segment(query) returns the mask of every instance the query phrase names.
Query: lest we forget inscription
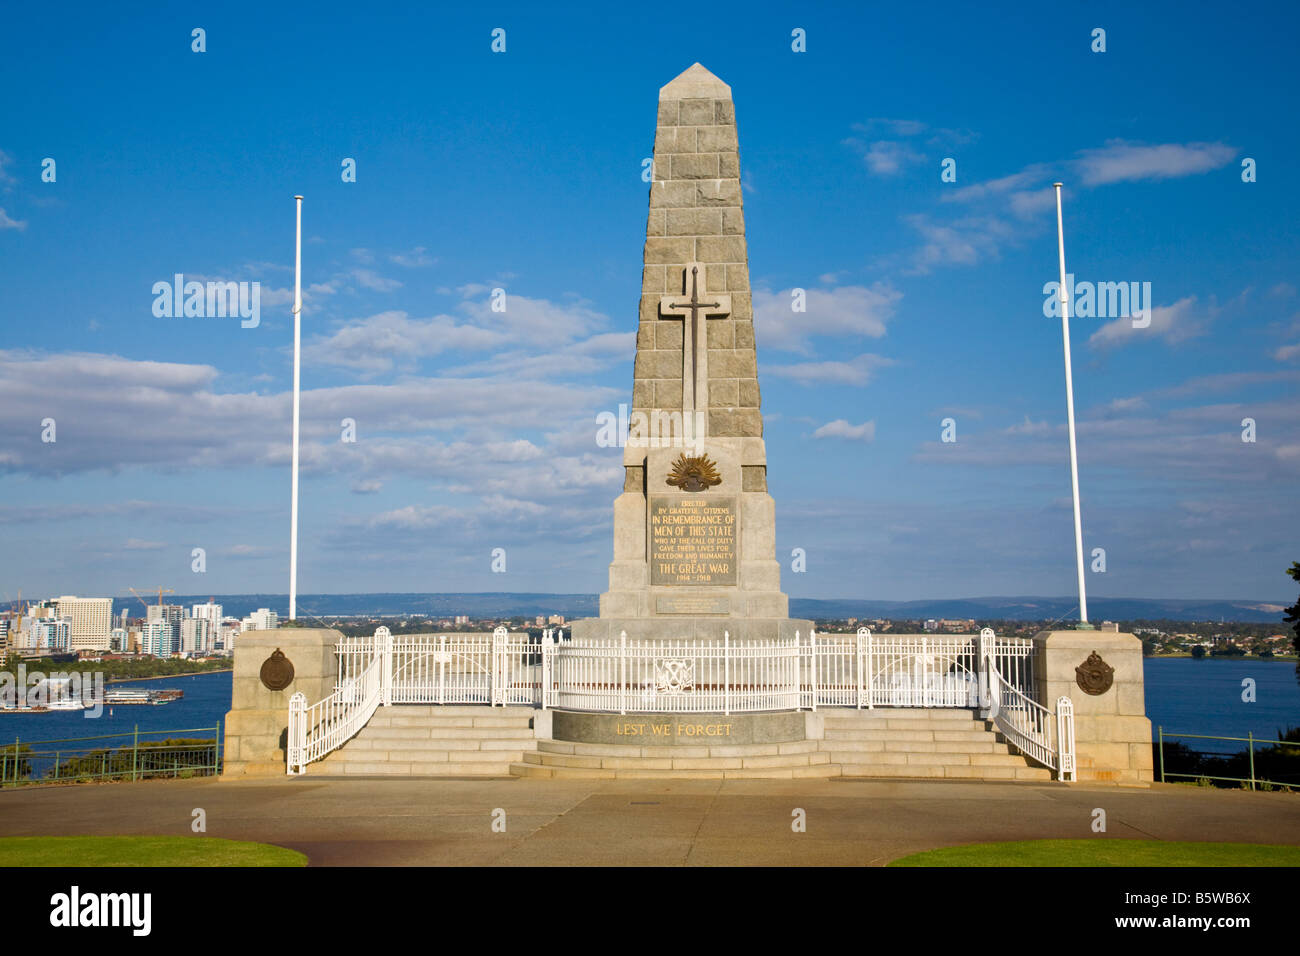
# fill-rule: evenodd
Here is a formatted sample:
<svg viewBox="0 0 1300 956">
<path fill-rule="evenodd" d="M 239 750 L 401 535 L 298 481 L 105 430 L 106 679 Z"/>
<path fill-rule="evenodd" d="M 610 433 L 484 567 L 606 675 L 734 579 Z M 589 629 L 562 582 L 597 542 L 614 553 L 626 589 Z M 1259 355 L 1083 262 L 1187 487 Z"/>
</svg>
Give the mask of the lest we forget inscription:
<svg viewBox="0 0 1300 956">
<path fill-rule="evenodd" d="M 657 586 L 733 586 L 737 583 L 736 560 L 736 528 L 737 498 L 721 496 L 666 496 L 650 496 L 649 513 L 651 584 Z"/>
</svg>

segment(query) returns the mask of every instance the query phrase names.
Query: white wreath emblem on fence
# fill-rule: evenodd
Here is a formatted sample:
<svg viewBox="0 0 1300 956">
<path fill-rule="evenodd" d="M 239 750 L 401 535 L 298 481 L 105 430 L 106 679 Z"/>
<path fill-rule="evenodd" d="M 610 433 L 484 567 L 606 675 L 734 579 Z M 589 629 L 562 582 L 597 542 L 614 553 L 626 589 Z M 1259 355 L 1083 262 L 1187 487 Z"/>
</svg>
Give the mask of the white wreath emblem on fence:
<svg viewBox="0 0 1300 956">
<path fill-rule="evenodd" d="M 694 661 L 672 660 L 664 660 L 656 662 L 655 678 L 656 682 L 656 690 L 661 693 L 670 694 L 681 694 L 694 688 Z"/>
</svg>

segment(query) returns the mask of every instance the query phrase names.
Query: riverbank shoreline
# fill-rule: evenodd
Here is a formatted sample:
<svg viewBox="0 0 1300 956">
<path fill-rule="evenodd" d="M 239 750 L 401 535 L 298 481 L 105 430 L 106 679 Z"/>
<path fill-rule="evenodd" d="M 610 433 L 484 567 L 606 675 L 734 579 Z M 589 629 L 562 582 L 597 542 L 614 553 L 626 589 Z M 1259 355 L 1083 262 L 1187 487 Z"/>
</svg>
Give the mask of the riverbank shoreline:
<svg viewBox="0 0 1300 956">
<path fill-rule="evenodd" d="M 140 681 L 159 680 L 207 675 L 212 674 L 233 673 L 233 668 L 225 668 L 227 669 L 209 670 L 142 677 L 111 678 L 105 681 L 106 684 L 131 683 Z"/>
</svg>

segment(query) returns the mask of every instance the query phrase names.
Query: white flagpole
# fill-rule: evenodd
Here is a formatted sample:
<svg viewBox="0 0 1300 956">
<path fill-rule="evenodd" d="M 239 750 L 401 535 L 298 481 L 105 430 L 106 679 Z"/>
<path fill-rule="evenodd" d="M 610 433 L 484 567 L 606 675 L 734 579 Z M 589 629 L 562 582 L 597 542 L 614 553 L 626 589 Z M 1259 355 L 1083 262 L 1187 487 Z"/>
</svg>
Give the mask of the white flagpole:
<svg viewBox="0 0 1300 956">
<path fill-rule="evenodd" d="M 294 339 L 293 408 L 292 442 L 291 539 L 290 570 L 289 619 L 296 620 L 297 574 L 299 458 L 300 392 L 300 348 L 301 326 L 301 231 L 302 195 L 296 195 L 297 218 L 295 256 Z"/>
<path fill-rule="evenodd" d="M 1073 501 L 1073 508 L 1080 618 L 1080 625 L 1088 625 L 1087 606 L 1078 473 L 1069 327 L 1069 312 L 1070 300 L 1065 261 L 1061 191 L 1063 183 L 1054 183 L 1057 215 L 1061 310 L 1067 399 L 1067 416 Z"/>
</svg>

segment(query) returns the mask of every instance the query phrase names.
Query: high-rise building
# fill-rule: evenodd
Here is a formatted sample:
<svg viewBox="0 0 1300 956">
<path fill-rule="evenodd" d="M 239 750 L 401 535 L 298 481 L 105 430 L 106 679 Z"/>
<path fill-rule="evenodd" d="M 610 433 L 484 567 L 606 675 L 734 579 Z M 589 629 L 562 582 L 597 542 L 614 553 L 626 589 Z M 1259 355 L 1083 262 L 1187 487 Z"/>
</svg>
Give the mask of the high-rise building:
<svg viewBox="0 0 1300 956">
<path fill-rule="evenodd" d="M 110 650 L 123 653 L 129 652 L 130 648 L 130 638 L 128 630 L 125 626 L 114 627 L 110 635 Z"/>
<path fill-rule="evenodd" d="M 55 616 L 70 621 L 69 651 L 90 650 L 108 651 L 112 627 L 112 598 L 78 598 L 74 596 L 63 596 L 58 598 L 55 607 Z"/>
<path fill-rule="evenodd" d="M 163 620 L 152 620 L 147 622 L 142 626 L 141 635 L 141 653 L 160 657 L 170 657 L 177 649 L 176 645 L 177 629 L 170 622 Z"/>
<path fill-rule="evenodd" d="M 68 619 L 46 619 L 33 621 L 29 635 L 29 646 L 36 649 L 59 653 L 65 653 L 72 649 L 70 645 L 72 624 Z"/>
<path fill-rule="evenodd" d="M 277 612 L 264 608 L 260 608 L 241 620 L 241 632 L 252 630 L 268 630 L 278 628 L 278 616 Z"/>
<path fill-rule="evenodd" d="M 178 628 L 180 623 L 184 618 L 184 607 L 180 605 L 160 604 L 148 606 L 146 621 L 150 622 L 162 620 Z"/>
<path fill-rule="evenodd" d="M 207 618 L 199 617 L 183 619 L 180 624 L 180 645 L 179 650 L 186 653 L 197 653 L 201 654 L 211 650 L 213 633 L 212 624 Z"/>
<path fill-rule="evenodd" d="M 192 609 L 192 617 L 196 619 L 204 619 L 210 621 L 214 634 L 220 626 L 223 616 L 223 605 L 211 602 L 200 604 L 193 604 Z"/>
<path fill-rule="evenodd" d="M 224 618 L 220 625 L 218 641 L 220 649 L 228 652 L 233 650 L 237 637 L 242 629 L 240 621 L 234 618 Z"/>
</svg>

